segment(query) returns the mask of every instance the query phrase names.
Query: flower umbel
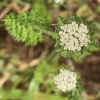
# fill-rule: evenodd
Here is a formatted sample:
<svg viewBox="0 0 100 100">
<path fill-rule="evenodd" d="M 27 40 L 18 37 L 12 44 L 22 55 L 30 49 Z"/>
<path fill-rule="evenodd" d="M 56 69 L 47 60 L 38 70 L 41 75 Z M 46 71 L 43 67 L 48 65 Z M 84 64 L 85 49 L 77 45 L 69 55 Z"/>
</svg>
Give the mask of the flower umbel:
<svg viewBox="0 0 100 100">
<path fill-rule="evenodd" d="M 77 75 L 73 72 L 68 71 L 70 70 L 60 69 L 60 73 L 54 77 L 54 83 L 56 84 L 57 88 L 63 91 L 64 92 L 69 91 L 76 87 L 77 79 L 76 81 Z"/>
<path fill-rule="evenodd" d="M 90 36 L 87 34 L 89 31 L 87 27 L 87 26 L 82 23 L 79 25 L 75 22 L 70 23 L 72 24 L 66 24 L 60 27 L 61 30 L 59 31 L 60 41 L 60 46 L 61 44 L 64 48 L 64 50 L 69 50 L 73 51 L 78 50 L 82 50 L 80 49 L 84 46 L 87 46 L 90 41 Z"/>
</svg>

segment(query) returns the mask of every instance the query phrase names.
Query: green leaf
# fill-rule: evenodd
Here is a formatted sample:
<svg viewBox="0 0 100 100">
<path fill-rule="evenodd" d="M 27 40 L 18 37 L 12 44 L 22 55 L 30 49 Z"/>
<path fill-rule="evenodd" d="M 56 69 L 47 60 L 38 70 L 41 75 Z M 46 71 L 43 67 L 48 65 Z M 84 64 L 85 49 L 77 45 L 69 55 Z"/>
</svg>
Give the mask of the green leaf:
<svg viewBox="0 0 100 100">
<path fill-rule="evenodd" d="M 39 92 L 41 93 L 36 94 L 34 100 L 40 100 L 40 96 L 41 98 L 41 100 L 68 100 L 68 98 L 67 97 L 63 97 L 55 95 L 47 94 L 48 93 L 43 93 Z"/>
<path fill-rule="evenodd" d="M 37 10 L 31 10 L 30 12 L 26 12 L 24 11 L 20 13 L 17 15 L 16 15 L 12 13 L 9 14 L 5 16 L 4 20 L 3 20 L 10 34 L 12 35 L 19 41 L 25 42 L 28 45 L 34 45 L 38 44 L 38 43 L 43 41 L 43 36 L 42 32 L 43 33 L 50 28 L 47 27 L 49 27 L 48 25 L 50 24 L 46 16 L 44 15 L 46 14 L 39 14 L 41 13 Z"/>
<path fill-rule="evenodd" d="M 10 95 L 10 97 L 8 98 L 15 99 L 20 99 L 18 98 L 23 99 L 25 97 L 26 93 L 25 91 L 18 89 L 14 89 Z"/>
<path fill-rule="evenodd" d="M 27 100 L 33 100 L 34 94 L 35 96 L 38 92 L 39 87 L 39 83 L 37 79 L 35 78 L 33 78 L 30 83 L 29 86 L 28 91 L 26 97 L 27 95 Z"/>
</svg>

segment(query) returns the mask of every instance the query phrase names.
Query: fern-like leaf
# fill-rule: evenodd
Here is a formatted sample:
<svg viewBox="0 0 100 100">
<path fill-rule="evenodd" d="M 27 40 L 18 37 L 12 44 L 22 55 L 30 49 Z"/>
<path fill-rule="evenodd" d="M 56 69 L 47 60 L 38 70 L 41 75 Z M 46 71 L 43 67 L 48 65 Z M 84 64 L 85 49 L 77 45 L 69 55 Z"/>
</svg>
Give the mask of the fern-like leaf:
<svg viewBox="0 0 100 100">
<path fill-rule="evenodd" d="M 44 14 L 42 13 L 41 15 L 38 11 L 34 10 L 32 10 L 28 13 L 29 12 L 24 12 L 20 13 L 17 15 L 16 15 L 13 13 L 8 14 L 3 20 L 7 28 L 7 29 L 11 35 L 12 34 L 17 40 L 24 42 L 28 45 L 36 45 L 38 43 L 43 41 L 43 35 L 42 33 L 46 31 L 47 28 L 48 30 L 48 25 L 50 25 L 49 21 L 48 20 Z"/>
</svg>

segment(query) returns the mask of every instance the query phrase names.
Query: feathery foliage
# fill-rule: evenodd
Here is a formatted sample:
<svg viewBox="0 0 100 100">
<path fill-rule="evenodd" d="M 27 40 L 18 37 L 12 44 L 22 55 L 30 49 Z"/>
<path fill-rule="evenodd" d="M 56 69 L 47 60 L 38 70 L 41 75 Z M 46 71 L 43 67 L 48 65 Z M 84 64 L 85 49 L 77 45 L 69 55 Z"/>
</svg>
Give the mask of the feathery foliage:
<svg viewBox="0 0 100 100">
<path fill-rule="evenodd" d="M 24 11 L 25 12 L 22 12 L 17 15 L 16 15 L 13 13 L 8 14 L 4 19 L 5 20 L 3 20 L 7 28 L 7 29 L 10 33 L 11 34 L 18 40 L 24 42 L 28 45 L 34 45 L 32 44 L 36 45 L 38 43 L 43 41 L 43 35 L 42 33 L 46 30 L 48 30 L 48 25 L 50 25 L 48 20 L 46 16 L 44 16 L 46 15 L 42 13 L 41 15 L 40 12 L 39 12 L 35 10 L 31 10 L 29 13 Z"/>
</svg>

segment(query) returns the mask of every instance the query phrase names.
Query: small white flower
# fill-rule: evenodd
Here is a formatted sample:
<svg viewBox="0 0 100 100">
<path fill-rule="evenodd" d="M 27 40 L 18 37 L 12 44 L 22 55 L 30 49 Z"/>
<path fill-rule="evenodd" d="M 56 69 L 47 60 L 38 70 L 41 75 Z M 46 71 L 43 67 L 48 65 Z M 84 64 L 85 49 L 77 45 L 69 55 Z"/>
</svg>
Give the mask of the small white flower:
<svg viewBox="0 0 100 100">
<path fill-rule="evenodd" d="M 70 24 L 66 24 L 60 27 L 61 30 L 59 31 L 60 41 L 60 46 L 61 44 L 64 48 L 64 50 L 69 50 L 73 51 L 78 50 L 82 50 L 80 49 L 84 46 L 87 46 L 90 41 L 90 36 L 87 34 L 89 31 L 87 27 L 87 26 L 82 23 L 79 25 L 75 23 L 77 22 L 73 22 Z"/>
<path fill-rule="evenodd" d="M 88 31 L 87 26 L 81 23 L 79 28 L 79 32 L 88 33 Z"/>
<path fill-rule="evenodd" d="M 78 29 L 78 24 L 75 23 L 77 22 L 72 22 L 72 29 L 77 31 Z"/>
<path fill-rule="evenodd" d="M 77 75 L 73 72 L 68 71 L 70 70 L 61 69 L 59 74 L 54 77 L 53 80 L 54 78 L 54 83 L 56 84 L 57 88 L 63 91 L 64 92 L 71 90 L 76 87 L 77 79 L 76 81 Z"/>
</svg>

